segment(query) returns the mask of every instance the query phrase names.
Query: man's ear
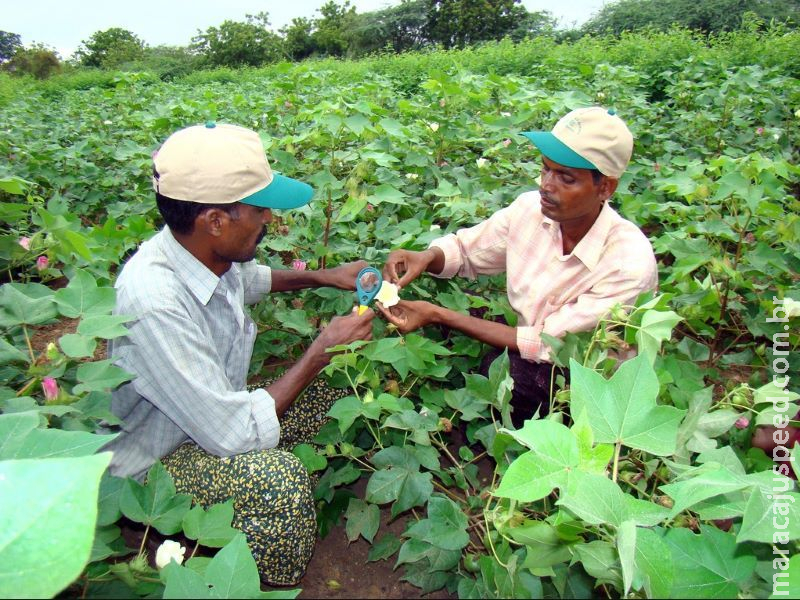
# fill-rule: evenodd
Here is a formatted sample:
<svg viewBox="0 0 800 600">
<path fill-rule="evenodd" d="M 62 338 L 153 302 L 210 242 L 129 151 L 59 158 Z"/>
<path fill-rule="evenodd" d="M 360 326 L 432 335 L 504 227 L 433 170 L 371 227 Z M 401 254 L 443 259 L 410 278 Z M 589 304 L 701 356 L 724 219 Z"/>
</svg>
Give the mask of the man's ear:
<svg viewBox="0 0 800 600">
<path fill-rule="evenodd" d="M 230 219 L 230 215 L 226 212 L 217 208 L 210 208 L 201 212 L 195 219 L 195 231 L 201 231 L 214 237 L 218 237 L 222 234 Z"/>
<path fill-rule="evenodd" d="M 604 201 L 608 201 L 613 194 L 616 190 L 619 183 L 619 179 L 606 176 L 603 176 L 599 185 L 599 194 L 600 198 Z"/>
</svg>

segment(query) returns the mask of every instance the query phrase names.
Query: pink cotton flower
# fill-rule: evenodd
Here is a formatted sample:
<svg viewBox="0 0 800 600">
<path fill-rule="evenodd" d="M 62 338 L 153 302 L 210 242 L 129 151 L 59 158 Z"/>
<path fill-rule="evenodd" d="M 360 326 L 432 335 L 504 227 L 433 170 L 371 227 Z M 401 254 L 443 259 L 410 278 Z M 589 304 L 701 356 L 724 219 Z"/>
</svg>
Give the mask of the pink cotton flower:
<svg viewBox="0 0 800 600">
<path fill-rule="evenodd" d="M 743 417 L 738 418 L 734 424 L 736 428 L 741 430 L 745 429 L 749 426 L 750 422 L 748 418 L 743 416 Z"/>
<path fill-rule="evenodd" d="M 48 268 L 49 264 L 49 260 L 47 256 L 42 255 L 37 258 L 36 265 L 37 270 L 42 271 Z"/>
<path fill-rule="evenodd" d="M 441 99 L 439 102 L 440 107 L 444 107 L 446 105 L 446 101 L 445 99 Z"/>
<path fill-rule="evenodd" d="M 369 202 L 366 206 L 366 210 L 369 212 L 371 212 L 374 210 L 374 206 L 371 204 Z"/>
<path fill-rule="evenodd" d="M 59 390 L 58 385 L 55 379 L 51 377 L 45 377 L 42 381 L 42 386 L 46 402 L 50 403 L 58 399 L 59 394 Z"/>
<path fill-rule="evenodd" d="M 29 237 L 21 237 L 18 241 L 19 245 L 23 247 L 26 250 L 30 250 L 30 246 L 31 240 Z"/>
<path fill-rule="evenodd" d="M 292 268 L 293 270 L 302 271 L 306 270 L 307 266 L 307 262 L 300 259 L 294 259 L 292 263 Z"/>
<path fill-rule="evenodd" d="M 511 143 L 511 141 L 510 139 L 507 139 L 503 140 L 502 144 L 504 147 L 508 147 Z"/>
</svg>

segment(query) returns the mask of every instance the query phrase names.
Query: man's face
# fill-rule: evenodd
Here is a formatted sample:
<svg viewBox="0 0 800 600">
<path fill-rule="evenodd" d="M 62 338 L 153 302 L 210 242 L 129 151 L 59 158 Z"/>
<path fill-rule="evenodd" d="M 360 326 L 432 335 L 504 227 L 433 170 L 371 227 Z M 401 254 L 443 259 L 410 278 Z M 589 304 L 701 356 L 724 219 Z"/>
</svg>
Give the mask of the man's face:
<svg viewBox="0 0 800 600">
<path fill-rule="evenodd" d="M 543 157 L 540 191 L 542 212 L 544 216 L 562 224 L 579 225 L 586 223 L 590 226 L 598 215 L 603 202 L 608 199 L 616 186 L 616 180 L 604 176 L 595 184 L 591 170 L 566 167 Z"/>
<path fill-rule="evenodd" d="M 238 218 L 233 215 L 228 219 L 216 252 L 219 257 L 230 262 L 246 262 L 255 258 L 257 247 L 267 232 L 266 226 L 272 221 L 271 209 L 261 208 L 246 204 L 237 204 L 237 210 Z"/>
</svg>

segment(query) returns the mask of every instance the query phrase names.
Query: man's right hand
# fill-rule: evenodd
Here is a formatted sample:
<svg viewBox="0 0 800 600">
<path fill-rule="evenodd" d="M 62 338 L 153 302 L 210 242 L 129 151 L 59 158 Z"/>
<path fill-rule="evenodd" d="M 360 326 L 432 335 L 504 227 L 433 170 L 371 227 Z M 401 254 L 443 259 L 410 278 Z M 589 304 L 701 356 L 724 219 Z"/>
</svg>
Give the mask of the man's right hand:
<svg viewBox="0 0 800 600">
<path fill-rule="evenodd" d="M 402 288 L 414 281 L 421 273 L 427 270 L 433 265 L 433 271 L 437 273 L 441 271 L 444 265 L 444 254 L 437 248 L 428 248 L 427 250 L 419 252 L 401 249 L 395 250 L 390 253 L 383 269 L 383 275 L 384 279 Z"/>
<path fill-rule="evenodd" d="M 326 356 L 326 363 L 330 356 L 324 351 L 328 348 L 339 345 L 345 345 L 357 340 L 370 340 L 372 336 L 372 320 L 375 315 L 374 310 L 366 310 L 363 315 L 358 315 L 355 308 L 352 313 L 346 316 L 335 316 L 331 321 L 321 332 L 312 345 L 314 349 Z"/>
</svg>

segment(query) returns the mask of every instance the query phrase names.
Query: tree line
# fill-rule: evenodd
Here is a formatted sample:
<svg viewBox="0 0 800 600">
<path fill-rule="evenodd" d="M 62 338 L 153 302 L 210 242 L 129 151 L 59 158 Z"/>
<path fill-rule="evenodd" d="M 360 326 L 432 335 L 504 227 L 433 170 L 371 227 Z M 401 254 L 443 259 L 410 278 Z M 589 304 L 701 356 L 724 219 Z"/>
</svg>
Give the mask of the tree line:
<svg viewBox="0 0 800 600">
<path fill-rule="evenodd" d="M 800 19 L 800 0 L 617 0 L 606 5 L 579 28 L 559 30 L 557 21 L 549 11 L 530 12 L 517 0 L 402 0 L 398 5 L 359 14 L 349 1 L 328 0 L 319 10 L 316 18 L 295 17 L 289 25 L 274 31 L 266 12 L 246 16 L 244 21 L 227 20 L 198 33 L 187 46 L 150 46 L 133 32 L 119 27 L 96 32 L 82 43 L 72 59 L 63 63 L 56 52 L 41 43 L 23 47 L 19 34 L 0 31 L 0 65 L 8 72 L 44 78 L 64 68 L 128 69 L 154 71 L 167 78 L 206 68 L 259 66 L 282 61 L 297 61 L 318 57 L 358 58 L 381 52 L 401 52 L 431 48 L 461 48 L 504 38 L 520 41 L 526 38 L 544 35 L 573 40 L 586 35 L 619 35 L 624 32 L 644 29 L 665 30 L 676 25 L 710 34 L 739 29 L 745 15 L 750 14 L 766 22 L 779 21 L 795 27 Z"/>
</svg>

